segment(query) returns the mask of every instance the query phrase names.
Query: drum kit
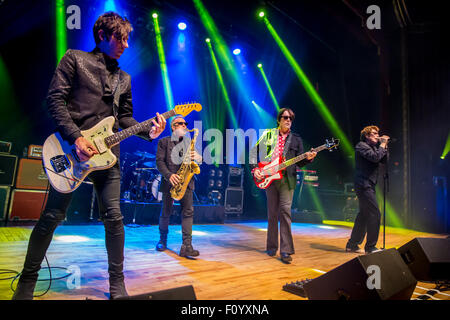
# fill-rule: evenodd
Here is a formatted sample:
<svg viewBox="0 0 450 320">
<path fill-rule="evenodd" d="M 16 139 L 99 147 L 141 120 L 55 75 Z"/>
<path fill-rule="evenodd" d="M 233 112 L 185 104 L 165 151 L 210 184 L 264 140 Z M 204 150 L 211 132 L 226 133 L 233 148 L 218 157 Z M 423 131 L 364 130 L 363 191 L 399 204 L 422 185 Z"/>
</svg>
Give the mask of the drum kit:
<svg viewBox="0 0 450 320">
<path fill-rule="evenodd" d="M 162 202 L 162 193 L 160 192 L 160 188 L 162 177 L 156 168 L 155 155 L 144 151 L 136 151 L 132 153 L 124 153 L 121 160 L 121 199 L 126 201 L 143 202 Z"/>
</svg>

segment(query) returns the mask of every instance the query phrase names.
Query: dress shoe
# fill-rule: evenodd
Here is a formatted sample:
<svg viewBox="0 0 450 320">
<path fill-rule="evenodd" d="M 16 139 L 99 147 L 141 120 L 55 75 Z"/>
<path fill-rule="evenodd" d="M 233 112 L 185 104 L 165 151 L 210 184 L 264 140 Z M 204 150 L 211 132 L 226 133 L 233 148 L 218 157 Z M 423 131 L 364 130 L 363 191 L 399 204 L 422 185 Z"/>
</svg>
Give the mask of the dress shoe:
<svg viewBox="0 0 450 320">
<path fill-rule="evenodd" d="M 266 251 L 267 255 L 268 255 L 272 257 L 276 255 L 277 250 L 268 250 Z"/>
<path fill-rule="evenodd" d="M 281 253 L 281 261 L 286 263 L 290 263 L 292 260 L 292 256 L 291 258 L 290 254 L 285 253 Z"/>
<path fill-rule="evenodd" d="M 183 244 L 181 247 L 179 255 L 181 257 L 195 257 L 200 255 L 199 251 L 194 249 L 192 245 L 189 245 Z"/>
</svg>

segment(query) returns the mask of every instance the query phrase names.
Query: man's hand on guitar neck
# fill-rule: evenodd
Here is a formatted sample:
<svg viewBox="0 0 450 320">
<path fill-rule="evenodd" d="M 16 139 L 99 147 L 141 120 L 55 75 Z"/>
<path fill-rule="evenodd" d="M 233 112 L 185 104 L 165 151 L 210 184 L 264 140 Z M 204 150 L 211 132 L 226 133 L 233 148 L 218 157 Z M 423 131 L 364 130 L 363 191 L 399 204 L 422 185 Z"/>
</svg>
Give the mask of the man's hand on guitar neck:
<svg viewBox="0 0 450 320">
<path fill-rule="evenodd" d="M 153 140 L 157 138 L 164 130 L 166 125 L 166 120 L 163 116 L 158 113 L 156 113 L 157 115 L 158 122 L 155 122 L 155 120 L 152 120 L 153 125 L 149 133 L 149 137 Z"/>
<path fill-rule="evenodd" d="M 80 137 L 75 140 L 74 146 L 75 145 L 77 155 L 82 162 L 85 161 L 89 160 L 92 156 L 99 153 L 95 146 L 89 141 L 83 137 Z"/>
<path fill-rule="evenodd" d="M 317 152 L 313 150 L 315 149 L 311 148 L 312 149 L 308 152 L 306 152 L 306 159 L 310 161 L 311 161 L 317 156 Z"/>
</svg>

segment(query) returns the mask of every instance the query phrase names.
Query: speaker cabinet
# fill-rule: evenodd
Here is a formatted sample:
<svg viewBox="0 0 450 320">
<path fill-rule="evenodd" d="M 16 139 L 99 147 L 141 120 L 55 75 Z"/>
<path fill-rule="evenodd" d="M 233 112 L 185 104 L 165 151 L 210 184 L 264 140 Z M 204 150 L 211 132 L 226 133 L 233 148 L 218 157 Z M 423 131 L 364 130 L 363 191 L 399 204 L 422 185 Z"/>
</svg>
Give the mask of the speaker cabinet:
<svg viewBox="0 0 450 320">
<path fill-rule="evenodd" d="M 446 238 L 415 238 L 398 249 L 401 256 L 418 281 L 450 281 L 450 239 Z"/>
<path fill-rule="evenodd" d="M 20 159 L 19 164 L 16 182 L 16 188 L 21 189 L 46 190 L 48 183 L 48 178 L 42 166 L 42 160 L 22 158 L 24 159 Z"/>
<path fill-rule="evenodd" d="M 385 250 L 366 255 L 362 255 L 353 259 L 317 278 L 312 280 L 304 285 L 304 289 L 307 295 L 310 300 L 409 300 L 416 286 L 417 281 L 395 248 Z M 369 284 L 374 285 L 372 279 L 379 276 L 378 285 L 375 283 L 375 287 L 370 287 Z"/>
<path fill-rule="evenodd" d="M 10 194 L 10 190 L 11 188 L 7 186 L 0 186 L 0 221 L 4 221 L 6 218 L 8 210 L 9 200 Z"/>
<path fill-rule="evenodd" d="M 117 300 L 196 300 L 196 297 L 194 289 L 191 285 L 181 287 L 169 289 L 153 292 L 137 295 L 125 297 L 118 298 Z"/>
<path fill-rule="evenodd" d="M 17 156 L 14 155 L 0 154 L 0 185 L 8 186 L 12 187 L 14 185 L 14 181 L 16 172 L 17 162 Z"/>
<path fill-rule="evenodd" d="M 28 221 L 37 221 L 40 217 L 41 212 L 45 205 L 48 197 L 46 191 L 36 190 L 26 190 L 16 189 L 12 192 L 9 210 L 9 221 L 19 221 L 23 220 Z"/>
</svg>

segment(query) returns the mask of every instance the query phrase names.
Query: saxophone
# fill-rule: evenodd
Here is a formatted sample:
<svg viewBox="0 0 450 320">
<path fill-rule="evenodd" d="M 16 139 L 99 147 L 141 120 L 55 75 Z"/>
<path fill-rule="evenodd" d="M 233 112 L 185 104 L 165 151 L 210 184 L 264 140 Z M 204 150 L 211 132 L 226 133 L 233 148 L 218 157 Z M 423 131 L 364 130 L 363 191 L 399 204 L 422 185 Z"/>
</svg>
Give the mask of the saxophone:
<svg viewBox="0 0 450 320">
<path fill-rule="evenodd" d="M 194 147 L 198 134 L 198 130 L 199 129 L 195 128 L 187 131 L 190 132 L 195 131 L 194 137 L 191 141 L 190 150 L 185 153 L 182 163 L 176 174 L 181 177 L 181 181 L 170 189 L 171 196 L 174 200 L 178 200 L 182 199 L 186 191 L 188 185 L 194 174 L 200 174 L 200 169 L 198 164 L 191 160 L 191 151 L 195 151 Z"/>
</svg>

